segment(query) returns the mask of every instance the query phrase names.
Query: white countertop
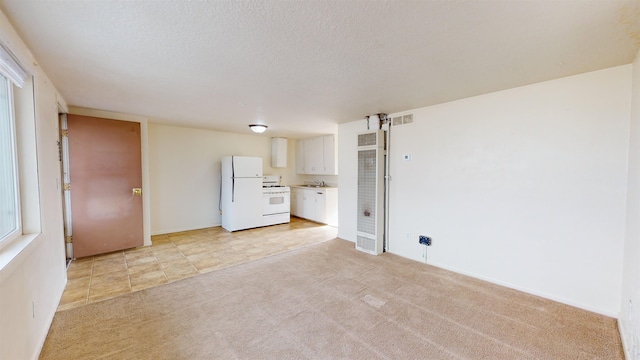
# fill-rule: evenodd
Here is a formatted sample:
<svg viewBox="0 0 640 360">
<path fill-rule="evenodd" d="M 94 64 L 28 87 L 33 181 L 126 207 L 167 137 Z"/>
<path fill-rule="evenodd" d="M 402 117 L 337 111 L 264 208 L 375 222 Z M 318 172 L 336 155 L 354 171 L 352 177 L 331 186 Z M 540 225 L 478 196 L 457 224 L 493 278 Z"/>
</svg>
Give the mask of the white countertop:
<svg viewBox="0 0 640 360">
<path fill-rule="evenodd" d="M 311 189 L 331 189 L 338 188 L 335 186 L 325 186 L 307 185 L 289 185 L 290 188 L 294 188 Z"/>
</svg>

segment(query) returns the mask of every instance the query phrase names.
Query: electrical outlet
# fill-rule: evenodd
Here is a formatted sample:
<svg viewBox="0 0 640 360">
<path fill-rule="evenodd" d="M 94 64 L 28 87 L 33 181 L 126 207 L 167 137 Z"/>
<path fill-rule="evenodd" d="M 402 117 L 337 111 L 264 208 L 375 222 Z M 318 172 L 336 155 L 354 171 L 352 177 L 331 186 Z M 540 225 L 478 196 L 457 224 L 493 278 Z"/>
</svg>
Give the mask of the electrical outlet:
<svg viewBox="0 0 640 360">
<path fill-rule="evenodd" d="M 425 245 L 427 246 L 431 246 L 432 242 L 432 240 L 430 237 L 423 235 L 419 235 L 419 244 Z"/>
</svg>

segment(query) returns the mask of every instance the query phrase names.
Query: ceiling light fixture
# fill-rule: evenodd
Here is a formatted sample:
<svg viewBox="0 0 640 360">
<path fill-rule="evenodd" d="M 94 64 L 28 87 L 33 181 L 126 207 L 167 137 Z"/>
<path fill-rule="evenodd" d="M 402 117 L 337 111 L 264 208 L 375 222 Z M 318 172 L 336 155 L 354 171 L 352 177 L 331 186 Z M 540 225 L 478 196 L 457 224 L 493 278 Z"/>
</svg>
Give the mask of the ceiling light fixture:
<svg viewBox="0 0 640 360">
<path fill-rule="evenodd" d="M 268 127 L 267 125 L 261 124 L 250 124 L 249 126 L 251 130 L 255 133 L 261 133 L 265 132 Z"/>
</svg>

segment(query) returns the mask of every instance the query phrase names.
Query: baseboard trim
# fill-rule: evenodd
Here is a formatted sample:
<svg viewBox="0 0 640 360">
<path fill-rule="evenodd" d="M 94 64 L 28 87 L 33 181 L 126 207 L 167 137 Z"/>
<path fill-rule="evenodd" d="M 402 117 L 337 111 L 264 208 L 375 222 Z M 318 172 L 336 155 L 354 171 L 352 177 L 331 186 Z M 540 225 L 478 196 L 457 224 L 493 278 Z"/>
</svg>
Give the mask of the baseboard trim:
<svg viewBox="0 0 640 360">
<path fill-rule="evenodd" d="M 622 344 L 625 359 L 632 359 L 631 354 L 628 352 L 630 348 L 629 338 L 628 340 L 625 335 L 626 333 L 624 330 L 624 326 L 621 320 L 618 317 L 617 321 L 618 329 Z"/>
<path fill-rule="evenodd" d="M 152 236 L 159 235 L 169 234 L 173 233 L 189 231 L 198 230 L 215 227 L 218 227 L 222 225 L 219 223 L 217 224 L 212 224 L 204 226 L 199 226 L 194 228 L 192 227 L 182 227 L 165 229 L 153 230 L 151 233 Z"/>
</svg>

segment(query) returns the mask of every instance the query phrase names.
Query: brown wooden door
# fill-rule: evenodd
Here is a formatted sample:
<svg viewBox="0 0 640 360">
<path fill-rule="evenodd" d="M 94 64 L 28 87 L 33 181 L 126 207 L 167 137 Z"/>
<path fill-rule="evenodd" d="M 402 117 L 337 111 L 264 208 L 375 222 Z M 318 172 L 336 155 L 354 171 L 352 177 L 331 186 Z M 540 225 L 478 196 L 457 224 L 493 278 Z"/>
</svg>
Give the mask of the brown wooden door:
<svg viewBox="0 0 640 360">
<path fill-rule="evenodd" d="M 139 123 L 73 115 L 68 115 L 69 169 L 70 177 L 73 251 L 76 258 L 136 247 L 143 245 L 142 195 L 133 193 L 142 186 L 141 165 L 141 143 Z"/>
</svg>

